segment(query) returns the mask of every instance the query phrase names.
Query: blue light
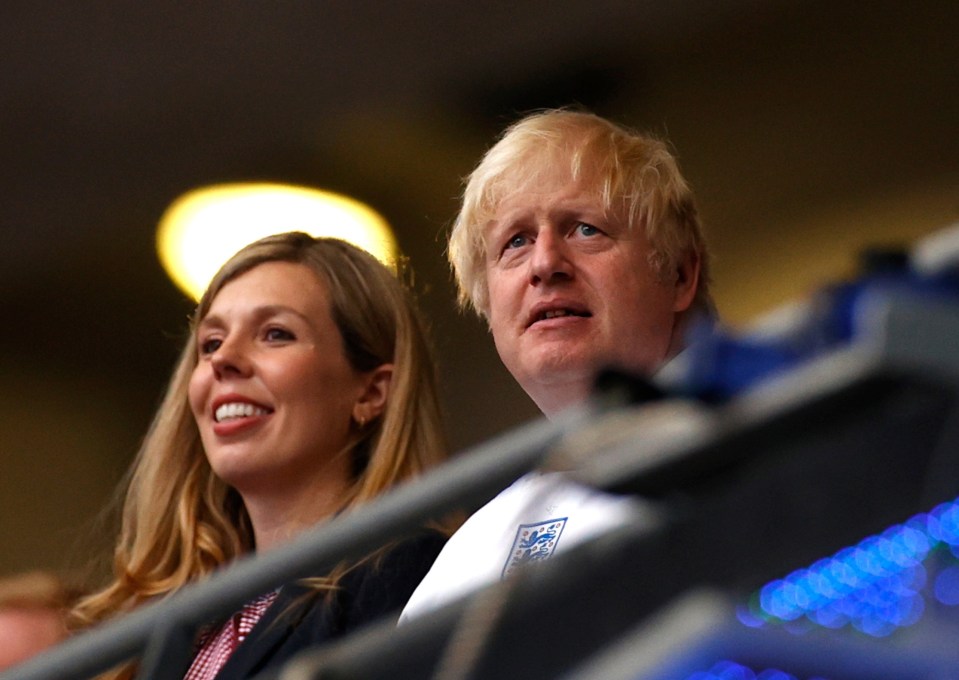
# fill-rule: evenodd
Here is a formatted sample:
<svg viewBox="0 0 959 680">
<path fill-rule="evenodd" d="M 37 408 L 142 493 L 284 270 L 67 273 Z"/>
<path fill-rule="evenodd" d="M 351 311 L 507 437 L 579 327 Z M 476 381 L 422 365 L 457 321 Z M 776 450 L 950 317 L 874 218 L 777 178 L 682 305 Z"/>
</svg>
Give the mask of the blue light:
<svg viewBox="0 0 959 680">
<path fill-rule="evenodd" d="M 797 680 L 794 676 L 785 672 L 777 670 L 767 670 L 762 672 L 757 676 L 757 680 Z"/>
<path fill-rule="evenodd" d="M 936 599 L 943 604 L 951 606 L 959 605 L 959 567 L 951 566 L 942 570 L 937 576 L 935 580 L 933 589 Z"/>
<path fill-rule="evenodd" d="M 738 605 L 736 608 L 736 615 L 738 620 L 744 625 L 751 628 L 759 628 L 765 625 L 765 619 L 755 613 L 755 608 L 747 605 Z"/>
<path fill-rule="evenodd" d="M 875 637 L 885 637 L 900 627 L 916 624 L 924 612 L 925 602 L 920 592 L 927 584 L 927 571 L 923 563 L 935 550 L 940 549 L 959 557 L 959 500 L 937 506 L 929 514 L 919 514 L 905 522 L 818 561 L 807 569 L 800 569 L 763 587 L 749 605 L 748 612 L 739 614 L 740 621 L 756 627 L 755 621 L 787 623 L 790 630 L 801 631 L 805 622 L 833 629 L 849 626 Z M 935 597 L 944 604 L 959 605 L 959 567 L 949 567 L 936 576 L 934 587 Z"/>
<path fill-rule="evenodd" d="M 835 629 L 841 628 L 848 624 L 850 620 L 848 616 L 839 610 L 835 603 L 830 604 L 810 613 L 809 618 L 815 623 L 826 628 Z"/>
<path fill-rule="evenodd" d="M 954 504 L 945 504 L 938 507 L 934 510 L 934 514 L 938 514 L 940 536 L 942 541 L 952 546 L 959 545 L 959 508 Z"/>
<path fill-rule="evenodd" d="M 717 662 L 709 671 L 700 671 L 687 676 L 686 680 L 798 680 L 795 676 L 779 669 L 765 669 L 758 673 L 747 667 L 731 661 L 726 660 Z M 827 680 L 817 676 L 808 680 Z"/>
<path fill-rule="evenodd" d="M 730 661 L 721 661 L 714 665 L 710 672 L 716 677 L 722 680 L 755 680 L 755 673 L 750 669 Z"/>
</svg>

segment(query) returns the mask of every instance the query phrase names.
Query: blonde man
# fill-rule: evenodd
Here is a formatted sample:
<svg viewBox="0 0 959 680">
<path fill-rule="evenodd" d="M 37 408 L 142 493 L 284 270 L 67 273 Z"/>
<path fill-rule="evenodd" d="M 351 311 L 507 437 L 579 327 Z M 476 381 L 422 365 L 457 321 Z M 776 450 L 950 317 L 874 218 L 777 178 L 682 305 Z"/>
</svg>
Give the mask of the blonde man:
<svg viewBox="0 0 959 680">
<path fill-rule="evenodd" d="M 649 376 L 684 348 L 684 331 L 695 314 L 712 315 L 715 309 L 708 290 L 708 254 L 691 191 L 666 144 L 588 113 L 554 110 L 530 115 L 508 128 L 470 176 L 449 241 L 449 257 L 458 285 L 461 305 L 471 307 L 488 322 L 501 361 L 548 418 L 588 398 L 597 370 L 610 366 Z M 556 474 L 524 476 L 478 512 L 454 535 L 408 604 L 403 618 L 413 617 L 506 575 L 522 564 L 539 561 L 624 522 L 644 521 L 641 505 L 569 484 Z"/>
</svg>

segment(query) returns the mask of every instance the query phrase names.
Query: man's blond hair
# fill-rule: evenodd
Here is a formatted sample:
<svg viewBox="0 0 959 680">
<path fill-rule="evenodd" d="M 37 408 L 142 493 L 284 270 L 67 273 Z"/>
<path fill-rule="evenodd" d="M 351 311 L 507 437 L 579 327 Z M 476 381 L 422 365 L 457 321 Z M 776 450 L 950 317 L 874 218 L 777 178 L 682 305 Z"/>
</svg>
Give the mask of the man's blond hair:
<svg viewBox="0 0 959 680">
<path fill-rule="evenodd" d="M 641 224 L 651 245 L 650 264 L 663 280 L 672 280 L 681 261 L 691 253 L 698 256 L 701 276 L 692 307 L 711 314 L 715 308 L 709 290 L 709 255 L 691 190 L 666 143 L 654 137 L 619 126 L 593 114 L 563 109 L 532 113 L 510 126 L 469 176 L 464 192 L 461 210 L 452 227 L 448 248 L 448 257 L 456 279 L 460 306 L 471 307 L 484 318 L 489 314 L 489 302 L 486 275 L 486 230 L 501 201 L 517 192 L 532 189 L 564 169 L 574 182 L 582 182 L 595 191 L 607 214 L 623 215 L 631 229 Z"/>
</svg>

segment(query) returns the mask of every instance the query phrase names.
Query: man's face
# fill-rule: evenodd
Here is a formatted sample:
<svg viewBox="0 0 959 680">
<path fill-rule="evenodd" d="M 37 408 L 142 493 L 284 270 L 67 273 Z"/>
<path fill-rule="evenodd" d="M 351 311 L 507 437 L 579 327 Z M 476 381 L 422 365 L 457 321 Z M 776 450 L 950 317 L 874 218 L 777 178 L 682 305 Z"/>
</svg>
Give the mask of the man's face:
<svg viewBox="0 0 959 680">
<path fill-rule="evenodd" d="M 616 215 L 607 216 L 597 195 L 587 186 L 560 176 L 532 191 L 523 189 L 501 201 L 486 232 L 486 270 L 489 293 L 488 319 L 499 355 L 513 376 L 548 416 L 588 395 L 596 370 L 608 365 L 649 375 L 681 347 L 676 316 L 690 306 L 696 289 L 698 267 L 661 278 L 649 263 L 650 246 L 641 227 L 631 228 Z"/>
</svg>

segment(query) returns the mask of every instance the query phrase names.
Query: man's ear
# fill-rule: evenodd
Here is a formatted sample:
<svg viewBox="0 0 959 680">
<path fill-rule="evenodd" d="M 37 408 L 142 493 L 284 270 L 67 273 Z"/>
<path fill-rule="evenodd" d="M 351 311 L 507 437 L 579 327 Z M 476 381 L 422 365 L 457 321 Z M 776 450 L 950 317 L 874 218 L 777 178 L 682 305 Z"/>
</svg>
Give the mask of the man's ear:
<svg viewBox="0 0 959 680">
<path fill-rule="evenodd" d="M 696 296 L 698 289 L 701 261 L 699 253 L 692 250 L 688 250 L 677 265 L 676 271 L 673 312 L 680 313 L 690 308 Z"/>
<path fill-rule="evenodd" d="M 381 365 L 364 376 L 364 389 L 354 405 L 352 416 L 355 421 L 361 423 L 368 423 L 380 416 L 385 409 L 389 395 L 394 368 L 393 364 L 386 363 Z"/>
</svg>

